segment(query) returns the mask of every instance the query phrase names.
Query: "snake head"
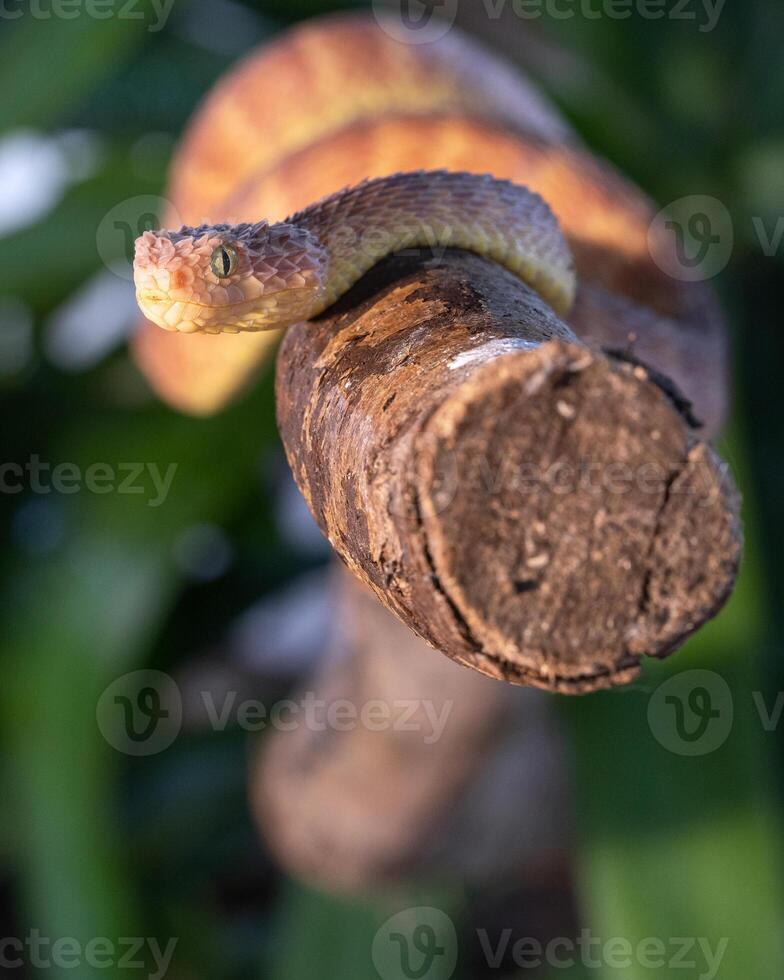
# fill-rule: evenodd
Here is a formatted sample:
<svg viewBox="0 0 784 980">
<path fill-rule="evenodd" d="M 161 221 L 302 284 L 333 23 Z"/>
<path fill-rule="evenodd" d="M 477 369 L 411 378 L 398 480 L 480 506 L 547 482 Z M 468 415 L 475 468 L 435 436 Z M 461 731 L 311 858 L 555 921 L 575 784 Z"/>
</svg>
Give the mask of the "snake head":
<svg viewBox="0 0 784 980">
<path fill-rule="evenodd" d="M 326 253 L 311 232 L 291 224 L 257 224 L 185 226 L 178 231 L 146 231 L 135 243 L 134 274 L 138 304 L 147 318 L 166 330 L 187 333 L 232 333 L 280 328 L 309 318 L 323 293 L 326 275 Z"/>
</svg>

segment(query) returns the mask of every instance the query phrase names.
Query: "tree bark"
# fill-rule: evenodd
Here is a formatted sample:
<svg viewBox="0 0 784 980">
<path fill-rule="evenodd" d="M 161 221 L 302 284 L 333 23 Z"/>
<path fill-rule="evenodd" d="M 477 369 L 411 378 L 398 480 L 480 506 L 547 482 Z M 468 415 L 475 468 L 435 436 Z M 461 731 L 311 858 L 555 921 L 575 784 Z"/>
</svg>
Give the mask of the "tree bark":
<svg viewBox="0 0 784 980">
<path fill-rule="evenodd" d="M 606 352 L 581 340 L 524 283 L 491 262 L 452 250 L 436 261 L 422 252 L 389 257 L 316 322 L 295 326 L 285 336 L 278 358 L 277 399 L 279 426 L 293 474 L 319 525 L 347 566 L 411 629 L 451 659 L 497 678 L 569 694 L 627 683 L 639 674 L 641 656 L 664 657 L 719 609 L 732 588 L 741 550 L 737 494 L 725 467 L 700 436 L 685 393 L 628 354 Z M 695 392 L 718 382 L 694 371 Z M 710 341 L 695 331 L 688 342 L 697 347 Z M 666 349 L 656 365 L 666 367 Z"/>
</svg>

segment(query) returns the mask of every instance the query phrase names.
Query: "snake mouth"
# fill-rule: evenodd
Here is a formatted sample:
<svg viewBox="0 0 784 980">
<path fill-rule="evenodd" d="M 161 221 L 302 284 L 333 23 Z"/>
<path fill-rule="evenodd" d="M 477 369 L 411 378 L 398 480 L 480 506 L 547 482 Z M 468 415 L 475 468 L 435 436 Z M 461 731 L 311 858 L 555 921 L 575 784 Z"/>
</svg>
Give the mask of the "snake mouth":
<svg viewBox="0 0 784 980">
<path fill-rule="evenodd" d="M 177 304 L 190 309 L 192 314 L 196 315 L 199 325 L 185 332 L 208 332 L 206 328 L 210 322 L 219 317 L 224 319 L 228 316 L 241 316 L 253 310 L 258 303 L 258 299 L 247 299 L 234 303 L 209 305 L 191 300 L 178 300 L 165 293 L 151 292 L 137 292 L 137 301 L 141 310 L 148 318 L 167 331 L 181 331 L 181 327 L 167 323 L 165 317 L 169 310 Z M 161 304 L 165 304 L 165 309 L 161 309 Z M 204 322 L 200 322 L 205 314 Z"/>
<path fill-rule="evenodd" d="M 258 297 L 248 298 L 231 303 L 217 304 L 205 304 L 192 299 L 177 299 L 168 294 L 154 291 L 137 291 L 137 298 L 140 303 L 144 302 L 153 304 L 166 302 L 171 304 L 180 303 L 208 311 L 223 311 L 231 309 L 243 311 L 256 305 L 263 305 L 265 301 L 283 294 L 292 295 L 300 290 L 294 289 L 282 289 L 265 293 Z"/>
<path fill-rule="evenodd" d="M 313 289 L 309 287 L 294 287 L 266 293 L 259 297 L 245 299 L 234 303 L 209 305 L 192 300 L 180 300 L 158 290 L 137 290 L 137 302 L 145 317 L 167 332 L 191 334 L 195 333 L 208 334 L 255 332 L 274 329 L 307 319 L 312 308 Z"/>
</svg>

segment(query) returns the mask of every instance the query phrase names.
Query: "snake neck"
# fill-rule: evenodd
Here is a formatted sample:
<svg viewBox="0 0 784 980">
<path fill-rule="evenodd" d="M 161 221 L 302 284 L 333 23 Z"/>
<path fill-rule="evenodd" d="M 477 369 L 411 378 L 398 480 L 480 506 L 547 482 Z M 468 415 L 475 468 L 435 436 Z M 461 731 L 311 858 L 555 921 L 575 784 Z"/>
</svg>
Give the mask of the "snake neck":
<svg viewBox="0 0 784 980">
<path fill-rule="evenodd" d="M 146 316 L 163 328 L 188 333 L 239 333 L 275 329 L 313 318 L 330 306 L 385 256 L 408 248 L 426 248 L 437 260 L 447 248 L 464 249 L 497 262 L 528 284 L 559 314 L 568 312 L 576 288 L 570 252 L 553 213 L 540 197 L 525 188 L 487 176 L 435 171 L 404 173 L 367 182 L 333 195 L 279 224 L 206 225 L 173 231 L 147 232 L 137 240 L 134 270 L 138 301 Z"/>
<path fill-rule="evenodd" d="M 385 256 L 407 249 L 429 249 L 436 260 L 449 248 L 463 249 L 498 262 L 533 288 L 560 316 L 567 312 L 573 301 L 575 285 L 570 252 L 551 210 L 539 196 L 519 186 L 487 176 L 437 171 L 409 173 L 368 181 L 323 200 L 288 219 L 288 223 L 306 230 L 321 244 L 328 258 L 322 291 L 315 297 L 308 318 L 323 312 Z"/>
</svg>

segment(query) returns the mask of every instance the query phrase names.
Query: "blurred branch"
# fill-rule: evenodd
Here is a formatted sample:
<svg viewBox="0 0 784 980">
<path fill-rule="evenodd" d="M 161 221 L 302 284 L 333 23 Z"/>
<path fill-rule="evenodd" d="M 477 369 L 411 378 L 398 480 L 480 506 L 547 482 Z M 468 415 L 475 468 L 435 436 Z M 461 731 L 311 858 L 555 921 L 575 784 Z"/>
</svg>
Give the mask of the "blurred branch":
<svg viewBox="0 0 784 980">
<path fill-rule="evenodd" d="M 567 840 L 567 806 L 562 746 L 546 701 L 535 692 L 498 684 L 465 670 L 429 650 L 345 570 L 335 577 L 336 628 L 331 638 L 329 655 L 308 688 L 319 701 L 315 722 L 272 734 L 259 755 L 251 783 L 253 806 L 263 833 L 279 859 L 302 879 L 333 890 L 372 889 L 425 875 L 441 880 L 468 878 L 474 882 L 524 879 L 527 867 L 557 864 Z M 358 712 L 358 723 L 335 727 L 327 722 L 340 704 Z"/>
</svg>

